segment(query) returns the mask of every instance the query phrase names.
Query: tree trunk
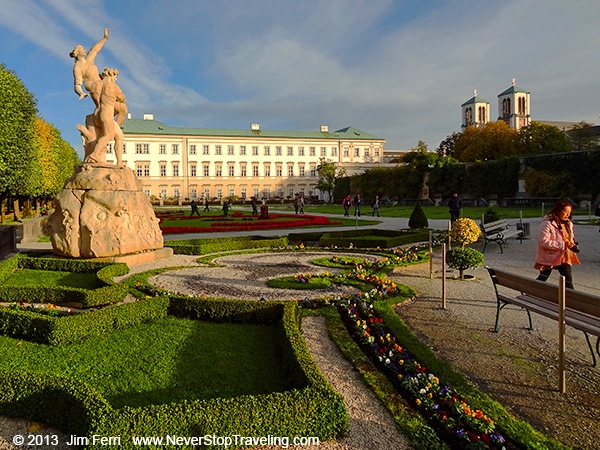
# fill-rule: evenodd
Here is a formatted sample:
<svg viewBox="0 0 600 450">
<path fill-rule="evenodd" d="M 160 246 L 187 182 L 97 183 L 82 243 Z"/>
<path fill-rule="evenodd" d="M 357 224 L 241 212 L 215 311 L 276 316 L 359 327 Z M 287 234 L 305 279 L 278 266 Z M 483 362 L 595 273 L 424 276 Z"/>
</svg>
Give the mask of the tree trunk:
<svg viewBox="0 0 600 450">
<path fill-rule="evenodd" d="M 14 220 L 16 221 L 20 221 L 21 219 L 20 208 L 19 203 L 19 199 L 17 198 L 13 200 L 13 206 Z"/>
</svg>

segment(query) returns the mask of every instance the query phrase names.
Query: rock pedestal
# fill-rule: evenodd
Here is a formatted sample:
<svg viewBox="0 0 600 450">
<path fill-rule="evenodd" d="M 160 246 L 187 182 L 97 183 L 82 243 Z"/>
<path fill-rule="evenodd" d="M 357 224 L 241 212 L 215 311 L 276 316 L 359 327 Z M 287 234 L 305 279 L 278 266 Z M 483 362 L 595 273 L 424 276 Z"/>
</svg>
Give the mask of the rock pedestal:
<svg viewBox="0 0 600 450">
<path fill-rule="evenodd" d="M 55 212 L 50 216 L 47 229 L 51 239 L 54 254 L 71 257 L 92 258 L 117 256 L 163 248 L 164 240 L 151 204 L 147 196 L 143 191 L 142 184 L 130 168 L 111 165 L 82 163 L 76 167 L 74 175 L 67 181 L 55 200 Z"/>
</svg>

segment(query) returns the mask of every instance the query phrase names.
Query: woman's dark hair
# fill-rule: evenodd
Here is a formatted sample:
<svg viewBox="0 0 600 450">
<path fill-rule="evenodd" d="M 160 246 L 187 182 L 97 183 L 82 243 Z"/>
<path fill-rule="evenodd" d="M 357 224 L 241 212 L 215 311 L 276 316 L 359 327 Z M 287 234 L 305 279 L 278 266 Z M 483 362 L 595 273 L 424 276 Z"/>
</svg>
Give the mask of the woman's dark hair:
<svg viewBox="0 0 600 450">
<path fill-rule="evenodd" d="M 567 207 L 571 207 L 572 209 L 572 204 L 565 200 L 559 200 L 553 207 L 548 214 L 555 217 L 558 217 L 559 213 L 565 209 Z"/>
</svg>

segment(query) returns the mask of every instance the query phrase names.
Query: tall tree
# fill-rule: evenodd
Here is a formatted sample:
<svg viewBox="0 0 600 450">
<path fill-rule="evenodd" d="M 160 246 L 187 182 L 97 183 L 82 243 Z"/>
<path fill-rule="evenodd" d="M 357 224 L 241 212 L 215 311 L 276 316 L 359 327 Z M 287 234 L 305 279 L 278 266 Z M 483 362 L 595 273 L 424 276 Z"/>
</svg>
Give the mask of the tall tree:
<svg viewBox="0 0 600 450">
<path fill-rule="evenodd" d="M 568 136 L 555 126 L 548 125 L 533 121 L 531 124 L 520 129 L 515 143 L 516 147 L 516 154 L 520 156 L 570 152 L 571 148 Z"/>
<path fill-rule="evenodd" d="M 517 131 L 511 128 L 503 121 L 491 122 L 481 127 L 477 127 L 471 126 L 467 127 L 460 137 L 455 143 L 455 153 L 454 157 L 460 161 L 467 161 L 465 162 L 492 160 L 514 155 L 515 151 L 515 144 L 517 136 Z"/>
<path fill-rule="evenodd" d="M 41 183 L 39 196 L 54 197 L 63 186 L 66 179 L 72 175 L 74 167 L 80 161 L 75 151 L 61 136 L 59 131 L 53 126 L 39 117 L 35 122 L 35 132 L 34 143 L 37 151 L 40 169 L 40 175 Z"/>
<path fill-rule="evenodd" d="M 455 145 L 457 140 L 461 137 L 462 133 L 458 132 L 453 132 L 452 134 L 447 136 L 439 145 L 436 151 L 439 158 L 449 157 L 454 158 L 455 154 Z"/>
<path fill-rule="evenodd" d="M 600 148 L 598 137 L 592 130 L 593 125 L 585 121 L 581 121 L 573 127 L 574 128 L 567 133 L 570 137 L 573 151 L 579 151 L 592 150 Z"/>
<path fill-rule="evenodd" d="M 328 193 L 329 199 L 328 198 L 329 203 L 333 202 L 333 193 L 338 179 L 344 177 L 346 173 L 345 169 L 337 167 L 334 163 L 323 158 L 321 158 L 318 166 L 317 167 L 317 171 L 319 178 L 316 186 L 320 191 L 324 191 Z"/>
<path fill-rule="evenodd" d="M 39 182 L 34 179 L 37 171 L 35 166 L 36 154 L 33 143 L 34 122 L 37 116 L 36 101 L 33 95 L 25 87 L 22 82 L 13 71 L 7 69 L 5 65 L 0 62 L 0 198 L 9 195 L 35 195 L 38 190 Z"/>
</svg>

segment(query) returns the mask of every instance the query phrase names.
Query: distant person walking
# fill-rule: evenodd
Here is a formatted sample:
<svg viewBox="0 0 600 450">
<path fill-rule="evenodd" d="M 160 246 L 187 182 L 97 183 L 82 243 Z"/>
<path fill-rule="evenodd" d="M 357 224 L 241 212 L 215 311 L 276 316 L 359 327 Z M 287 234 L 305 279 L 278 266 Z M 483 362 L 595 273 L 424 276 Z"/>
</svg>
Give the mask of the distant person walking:
<svg viewBox="0 0 600 450">
<path fill-rule="evenodd" d="M 458 197 L 458 193 L 454 192 L 452 196 L 448 201 L 448 205 L 450 214 L 450 218 L 451 222 L 452 223 L 458 219 L 460 215 L 460 211 L 462 207 L 462 202 L 460 198 Z"/>
<path fill-rule="evenodd" d="M 299 197 L 299 212 L 300 214 L 304 214 L 304 198 L 303 194 L 300 194 Z"/>
<path fill-rule="evenodd" d="M 294 201 L 293 205 L 294 203 L 295 214 L 297 214 L 299 213 L 300 205 L 300 199 L 299 194 L 295 194 Z"/>
<path fill-rule="evenodd" d="M 196 204 L 195 200 L 192 200 L 190 204 L 191 210 L 190 218 L 191 217 L 195 214 L 195 213 L 199 215 L 197 216 L 201 216 L 197 203 Z"/>
<path fill-rule="evenodd" d="M 360 193 L 357 193 L 355 197 L 354 198 L 354 206 L 355 208 L 354 215 L 359 217 L 361 216 L 361 212 L 360 210 L 362 203 L 362 197 Z"/>
<path fill-rule="evenodd" d="M 258 210 L 256 197 L 252 196 L 251 198 L 252 214 L 253 215 L 258 215 Z"/>
<path fill-rule="evenodd" d="M 581 264 L 577 255 L 579 251 L 574 235 L 573 224 L 570 218 L 572 210 L 572 206 L 565 200 L 561 200 L 557 202 L 548 215 L 543 218 L 538 232 L 537 247 L 534 268 L 541 270 L 536 280 L 546 281 L 550 275 L 553 269 L 558 270 L 559 274 L 565 277 L 565 283 L 567 288 L 574 289 L 572 275 L 572 264 Z"/>
<path fill-rule="evenodd" d="M 349 217 L 349 210 L 351 206 L 351 198 L 349 194 L 345 197 L 344 198 L 342 203 L 344 210 L 344 217 Z"/>
<path fill-rule="evenodd" d="M 209 212 L 210 211 L 209 206 L 209 202 L 208 197 L 205 197 L 204 206 L 204 210 L 202 211 L 207 212 Z"/>
<path fill-rule="evenodd" d="M 224 217 L 228 217 L 228 212 L 232 205 L 232 200 L 230 199 L 228 200 L 226 200 L 223 205 L 223 215 Z"/>
<path fill-rule="evenodd" d="M 380 218 L 380 202 L 379 197 L 380 196 L 376 195 L 374 201 L 373 199 L 372 206 L 373 210 L 372 214 L 373 218 L 376 214 L 378 218 L 379 216 Z"/>
</svg>

